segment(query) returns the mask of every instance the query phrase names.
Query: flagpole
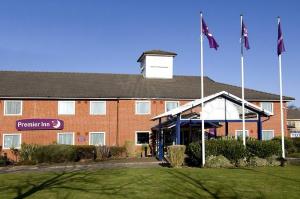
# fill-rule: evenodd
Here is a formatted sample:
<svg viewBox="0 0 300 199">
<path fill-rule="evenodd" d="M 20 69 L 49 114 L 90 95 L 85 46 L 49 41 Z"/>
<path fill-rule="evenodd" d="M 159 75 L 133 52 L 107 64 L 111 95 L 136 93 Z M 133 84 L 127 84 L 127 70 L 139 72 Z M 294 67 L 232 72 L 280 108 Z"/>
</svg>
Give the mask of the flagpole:
<svg viewBox="0 0 300 199">
<path fill-rule="evenodd" d="M 281 122 L 281 136 L 282 152 L 282 158 L 285 158 L 285 150 L 284 133 L 284 125 L 283 108 L 283 101 L 282 96 L 283 96 L 282 92 L 283 94 L 282 83 L 282 69 L 281 56 L 281 52 L 278 56 L 279 70 L 280 89 L 280 106 Z M 278 17 L 278 27 L 280 23 L 280 17 Z"/>
<path fill-rule="evenodd" d="M 241 33 L 241 40 L 240 38 L 241 48 L 241 73 L 242 89 L 242 120 L 243 136 L 243 145 L 246 146 L 246 142 L 245 125 L 245 105 L 244 100 L 245 102 L 244 89 L 244 65 L 243 44 L 244 38 L 243 40 L 243 36 Z M 243 26 L 242 27 L 243 19 L 243 15 L 240 15 L 240 20 L 241 32 L 242 34 L 242 30 Z"/>
<path fill-rule="evenodd" d="M 204 104 L 203 100 L 204 96 L 204 88 L 203 73 L 204 75 L 203 58 L 203 23 L 202 25 L 203 17 L 202 12 L 200 12 L 200 52 L 200 59 L 201 77 L 201 100 L 202 98 L 201 107 L 201 130 L 202 136 L 201 134 L 202 144 L 202 165 L 204 168 L 205 162 L 205 143 L 204 122 L 204 114 L 203 116 L 204 110 Z"/>
</svg>

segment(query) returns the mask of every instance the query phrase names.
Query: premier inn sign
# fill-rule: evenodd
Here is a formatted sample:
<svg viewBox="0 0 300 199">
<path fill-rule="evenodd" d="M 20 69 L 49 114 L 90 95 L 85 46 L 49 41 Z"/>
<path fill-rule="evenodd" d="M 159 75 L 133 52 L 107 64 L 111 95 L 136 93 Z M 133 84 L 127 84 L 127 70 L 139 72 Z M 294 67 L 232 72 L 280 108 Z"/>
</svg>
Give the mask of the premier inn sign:
<svg viewBox="0 0 300 199">
<path fill-rule="evenodd" d="M 64 123 L 62 120 L 56 119 L 24 119 L 22 120 L 17 120 L 16 123 L 16 128 L 18 131 L 37 130 L 60 130 L 64 128 Z"/>
</svg>

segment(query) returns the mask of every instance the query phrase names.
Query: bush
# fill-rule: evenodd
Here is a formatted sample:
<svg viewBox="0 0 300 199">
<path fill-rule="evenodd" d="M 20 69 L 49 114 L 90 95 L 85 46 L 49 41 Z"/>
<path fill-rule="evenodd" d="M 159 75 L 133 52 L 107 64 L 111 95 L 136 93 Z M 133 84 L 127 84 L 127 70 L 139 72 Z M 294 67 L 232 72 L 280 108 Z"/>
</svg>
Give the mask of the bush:
<svg viewBox="0 0 300 199">
<path fill-rule="evenodd" d="M 0 166 L 5 166 L 9 165 L 10 162 L 9 161 L 6 154 L 3 155 L 5 156 L 0 155 Z"/>
<path fill-rule="evenodd" d="M 256 156 L 252 157 L 250 157 L 249 160 L 249 166 L 257 167 L 268 166 L 268 161 L 266 159 L 260 158 Z"/>
<path fill-rule="evenodd" d="M 135 143 L 132 141 L 125 141 L 126 156 L 129 157 L 135 157 L 136 153 L 135 152 Z"/>
<path fill-rule="evenodd" d="M 291 138 L 284 137 L 286 138 L 284 138 L 285 146 L 285 153 L 287 154 L 291 154 L 297 152 L 297 148 L 295 147 L 293 142 Z M 281 137 L 277 137 L 272 140 L 279 143 L 278 144 L 280 145 L 280 152 L 281 150 Z"/>
<path fill-rule="evenodd" d="M 184 145 L 175 145 L 171 146 L 168 146 L 168 150 L 170 165 L 173 167 L 181 167 L 183 165 L 184 161 L 186 146 Z"/>
<path fill-rule="evenodd" d="M 274 155 L 276 156 L 280 155 L 281 150 L 281 146 L 279 143 L 279 142 L 271 140 L 267 141 L 252 140 L 248 140 L 246 144 L 246 148 L 249 156 L 257 156 L 260 158 L 265 158 L 270 157 Z"/>
<path fill-rule="evenodd" d="M 245 148 L 242 143 L 242 142 L 236 140 L 232 140 L 232 139 L 228 137 L 228 138 L 217 139 L 215 140 L 210 140 L 206 141 L 206 146 L 205 144 L 206 150 L 206 157 L 211 156 L 217 156 L 221 155 L 225 157 L 229 160 L 234 164 L 238 164 L 239 159 L 246 157 L 246 152 Z M 188 145 L 187 153 L 189 157 L 189 162 L 193 165 L 200 165 L 200 164 L 202 160 L 202 153 L 201 144 L 199 143 L 192 143 Z"/>
<path fill-rule="evenodd" d="M 300 153 L 300 138 L 293 138 L 292 140 L 293 144 L 296 149 L 297 152 Z"/>
<path fill-rule="evenodd" d="M 124 157 L 124 156 L 126 153 L 126 149 L 123 145 L 122 147 L 116 146 L 112 146 L 108 149 L 110 149 L 110 156 L 116 158 Z"/>
<path fill-rule="evenodd" d="M 242 143 L 242 142 L 234 140 L 222 140 L 218 139 L 220 140 L 208 140 L 206 143 L 206 156 L 213 155 L 215 156 L 222 155 L 232 162 L 233 164 L 237 164 L 238 160 L 244 158 L 246 154 L 246 152 L 245 148 Z"/>
<path fill-rule="evenodd" d="M 201 144 L 198 142 L 193 142 L 189 144 L 186 150 L 186 154 L 188 155 L 188 163 L 194 166 L 199 166 L 201 164 L 202 160 L 202 151 Z"/>
<path fill-rule="evenodd" d="M 110 151 L 109 147 L 105 146 L 96 146 L 96 159 L 100 160 L 104 160 L 108 159 L 110 155 Z"/>
<path fill-rule="evenodd" d="M 270 166 L 280 166 L 281 165 L 280 158 L 279 160 L 278 156 L 273 155 L 273 156 L 267 158 L 268 164 Z"/>
<path fill-rule="evenodd" d="M 39 163 L 43 163 L 45 162 L 50 163 L 54 163 L 71 162 L 75 161 L 77 157 L 76 156 L 76 151 L 73 145 L 59 145 L 53 144 L 55 145 L 51 145 L 39 146 L 38 148 L 33 156 L 33 160 L 34 160 Z"/>
<path fill-rule="evenodd" d="M 212 155 L 208 156 L 208 157 L 206 161 L 205 167 L 212 168 L 226 168 L 233 167 L 233 166 L 227 158 L 221 155 L 217 156 Z"/>
<path fill-rule="evenodd" d="M 33 161 L 34 156 L 39 147 L 37 144 L 28 144 L 24 143 L 21 145 L 20 156 L 20 160 L 23 161 Z"/>
<path fill-rule="evenodd" d="M 248 162 L 246 158 L 241 158 L 243 159 L 239 159 L 236 164 L 237 167 L 247 167 L 248 166 Z"/>
<path fill-rule="evenodd" d="M 73 146 L 75 150 L 76 154 L 76 161 L 78 161 L 82 159 L 93 159 L 94 161 L 96 154 L 96 147 L 92 145 L 77 145 Z"/>
</svg>

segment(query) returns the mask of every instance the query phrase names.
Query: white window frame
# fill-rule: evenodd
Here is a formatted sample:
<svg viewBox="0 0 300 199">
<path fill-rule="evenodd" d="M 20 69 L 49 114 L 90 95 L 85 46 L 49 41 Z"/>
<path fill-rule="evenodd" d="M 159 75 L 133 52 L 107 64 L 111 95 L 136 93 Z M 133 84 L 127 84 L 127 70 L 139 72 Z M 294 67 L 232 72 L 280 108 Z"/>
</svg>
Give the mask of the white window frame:
<svg viewBox="0 0 300 199">
<path fill-rule="evenodd" d="M 4 108 L 3 112 L 4 110 L 4 115 L 7 116 L 21 116 L 23 111 L 23 101 L 21 100 L 4 100 Z M 6 113 L 6 107 L 7 105 L 6 104 L 8 101 L 21 102 L 21 109 L 19 114 L 10 114 Z"/>
<path fill-rule="evenodd" d="M 263 137 L 263 132 L 265 131 L 272 132 L 272 140 L 274 138 L 275 134 L 274 135 L 274 130 L 270 129 L 265 129 L 267 130 L 262 130 L 262 133 L 261 138 L 264 138 Z M 263 140 L 264 139 L 262 139 L 262 140 Z"/>
<path fill-rule="evenodd" d="M 57 144 L 61 144 L 59 142 L 59 135 L 66 134 L 72 134 L 73 135 L 72 144 L 70 145 L 75 145 L 75 133 L 73 132 L 61 132 L 57 133 Z"/>
<path fill-rule="evenodd" d="M 244 131 L 241 129 L 242 130 L 239 129 L 237 130 L 235 130 L 235 139 L 237 139 L 238 138 L 237 133 L 239 131 Z M 249 130 L 245 129 L 246 135 L 246 137 L 249 137 Z"/>
<path fill-rule="evenodd" d="M 104 142 L 102 146 L 106 145 L 106 133 L 104 132 L 89 132 L 89 145 L 93 145 L 91 143 L 91 134 L 104 134 Z M 96 144 L 95 146 L 97 146 Z"/>
<path fill-rule="evenodd" d="M 137 138 L 138 138 L 137 134 L 140 133 L 148 133 L 149 139 L 149 143 L 147 144 L 150 144 L 150 141 L 151 131 L 135 131 L 135 145 L 140 146 L 145 145 L 143 144 L 138 144 L 137 141 L 138 141 Z"/>
<path fill-rule="evenodd" d="M 272 102 L 260 102 L 260 107 L 264 110 L 265 110 L 267 109 L 263 109 L 262 104 L 263 103 L 270 103 L 272 106 L 272 111 L 269 113 L 274 114 L 274 103 Z M 268 111 L 269 110 L 267 110 L 267 111 Z"/>
<path fill-rule="evenodd" d="M 172 103 L 177 103 L 177 107 L 181 106 L 180 105 L 180 102 L 178 101 L 165 101 L 165 112 L 167 112 L 167 103 L 171 102 Z"/>
<path fill-rule="evenodd" d="M 90 101 L 90 115 L 106 115 L 106 101 Z M 104 113 L 98 114 L 92 114 L 91 110 L 92 112 L 92 102 L 104 102 Z"/>
<path fill-rule="evenodd" d="M 2 142 L 3 149 L 11 149 L 6 147 L 5 148 L 4 142 L 5 144 L 5 138 L 4 140 L 5 136 L 10 135 L 19 135 L 20 139 L 20 146 L 18 147 L 14 147 L 17 149 L 21 149 L 22 139 L 22 134 L 20 133 L 4 133 L 3 136 L 3 144 Z"/>
<path fill-rule="evenodd" d="M 58 109 L 58 115 L 75 115 L 76 113 L 76 102 L 74 101 L 63 100 L 59 100 L 57 103 Z M 60 113 L 60 104 L 59 106 L 60 102 L 72 102 L 73 103 L 74 113 L 75 114 L 68 114 Z"/>
<path fill-rule="evenodd" d="M 135 101 L 135 114 L 138 115 L 147 115 L 151 114 L 151 101 L 147 100 L 138 100 L 140 101 Z M 137 104 L 142 102 L 145 103 L 149 103 L 149 112 L 145 113 L 138 113 L 137 110 Z"/>
</svg>

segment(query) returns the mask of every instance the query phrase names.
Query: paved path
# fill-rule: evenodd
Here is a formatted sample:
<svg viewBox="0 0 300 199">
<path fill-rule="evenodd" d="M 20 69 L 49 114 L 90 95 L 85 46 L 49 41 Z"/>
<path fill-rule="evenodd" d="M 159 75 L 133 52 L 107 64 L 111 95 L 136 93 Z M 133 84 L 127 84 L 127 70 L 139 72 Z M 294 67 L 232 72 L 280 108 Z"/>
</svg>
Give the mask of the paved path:
<svg viewBox="0 0 300 199">
<path fill-rule="evenodd" d="M 119 161 L 114 161 L 86 163 L 63 164 L 51 165 L 42 165 L 22 166 L 14 166 L 0 167 L 0 174 L 6 173 L 27 172 L 37 172 L 58 171 L 70 171 L 91 170 L 101 169 L 118 168 L 143 168 L 156 167 L 160 167 L 164 164 L 163 163 L 154 159 L 150 159 L 152 160 L 140 161 L 142 160 L 136 161 L 132 161 L 132 160 L 128 162 L 124 161 L 118 162 Z"/>
</svg>

